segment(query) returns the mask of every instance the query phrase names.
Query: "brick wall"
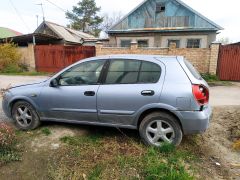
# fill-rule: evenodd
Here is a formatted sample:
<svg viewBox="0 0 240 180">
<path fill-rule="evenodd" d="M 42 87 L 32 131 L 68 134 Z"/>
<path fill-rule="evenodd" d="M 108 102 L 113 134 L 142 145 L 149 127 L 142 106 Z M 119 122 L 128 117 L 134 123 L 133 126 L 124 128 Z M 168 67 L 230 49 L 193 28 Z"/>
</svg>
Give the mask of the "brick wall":
<svg viewBox="0 0 240 180">
<path fill-rule="evenodd" d="M 138 49 L 136 41 L 131 43 L 131 47 L 127 48 L 115 47 L 104 47 L 100 41 L 96 45 L 96 54 L 97 56 L 101 55 L 120 54 L 136 54 L 157 55 L 167 55 L 171 56 L 174 55 L 179 56 L 183 56 L 193 64 L 199 72 L 203 73 L 207 73 L 216 74 L 218 56 L 219 48 L 219 44 L 212 44 L 210 48 L 197 48 L 193 49 L 187 48 L 176 48 L 175 44 L 171 44 L 169 48 L 139 48 Z"/>
<path fill-rule="evenodd" d="M 34 52 L 34 48 L 33 44 L 28 44 L 28 47 L 18 47 L 18 51 L 21 53 L 21 57 L 20 62 L 27 65 L 30 71 L 36 70 L 35 69 L 35 61 Z"/>
</svg>

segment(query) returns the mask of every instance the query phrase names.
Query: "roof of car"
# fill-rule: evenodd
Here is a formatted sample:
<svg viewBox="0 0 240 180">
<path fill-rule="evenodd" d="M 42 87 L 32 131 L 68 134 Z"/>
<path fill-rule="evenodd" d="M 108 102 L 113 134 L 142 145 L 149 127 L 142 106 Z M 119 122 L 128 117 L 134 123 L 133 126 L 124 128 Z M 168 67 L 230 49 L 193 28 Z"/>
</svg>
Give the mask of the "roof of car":
<svg viewBox="0 0 240 180">
<path fill-rule="evenodd" d="M 119 58 L 134 59 L 140 59 L 140 60 L 157 58 L 164 59 L 181 59 L 184 57 L 182 56 L 171 56 L 155 55 L 150 55 L 134 54 L 119 54 L 115 55 L 110 55 L 98 56 L 93 59 L 97 58 L 95 59 L 102 58 L 100 59 L 109 58 Z"/>
</svg>

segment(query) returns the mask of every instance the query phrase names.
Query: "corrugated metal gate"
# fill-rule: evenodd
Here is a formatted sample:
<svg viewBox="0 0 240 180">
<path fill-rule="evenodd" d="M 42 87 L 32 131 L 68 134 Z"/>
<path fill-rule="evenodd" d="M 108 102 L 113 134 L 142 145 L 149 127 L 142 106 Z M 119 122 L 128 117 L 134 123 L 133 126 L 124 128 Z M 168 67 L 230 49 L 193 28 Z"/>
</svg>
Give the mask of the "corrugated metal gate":
<svg viewBox="0 0 240 180">
<path fill-rule="evenodd" d="M 39 72 L 57 72 L 70 65 L 76 62 L 85 58 L 92 57 L 96 54 L 94 46 L 73 46 L 53 45 L 36 45 L 34 49 L 35 53 L 36 69 Z"/>
<path fill-rule="evenodd" d="M 221 80 L 225 80 L 240 81 L 240 43 L 236 43 L 236 44 L 225 45 L 221 46 L 220 51 L 218 63 L 218 76 L 220 79 Z"/>
</svg>

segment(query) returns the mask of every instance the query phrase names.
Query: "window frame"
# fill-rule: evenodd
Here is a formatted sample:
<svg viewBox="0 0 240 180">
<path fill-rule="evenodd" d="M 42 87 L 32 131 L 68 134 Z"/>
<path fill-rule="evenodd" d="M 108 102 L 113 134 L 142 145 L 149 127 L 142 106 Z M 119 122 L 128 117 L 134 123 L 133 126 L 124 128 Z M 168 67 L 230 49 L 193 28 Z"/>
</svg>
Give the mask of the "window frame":
<svg viewBox="0 0 240 180">
<path fill-rule="evenodd" d="M 113 59 L 109 59 L 107 63 L 102 76 L 102 80 L 101 85 L 119 85 L 136 84 L 156 84 L 160 81 L 162 73 L 163 72 L 162 69 L 161 65 L 158 64 L 154 62 L 144 60 L 136 59 L 131 59 L 125 58 L 127 59 L 119 58 L 111 58 Z M 115 60 L 121 60 L 126 61 L 130 60 L 135 61 L 140 61 L 141 63 L 139 69 L 140 70 L 135 72 L 138 72 L 137 82 L 135 83 L 106 83 L 107 76 L 109 71 L 110 66 L 112 61 L 114 61 Z M 155 82 L 149 82 L 147 83 L 139 82 L 139 78 L 143 62 L 152 63 L 158 66 L 160 70 L 160 72 L 158 80 Z"/>
<path fill-rule="evenodd" d="M 167 41 L 168 45 L 169 48 L 170 46 L 170 41 L 179 41 L 178 47 L 176 42 L 176 48 L 180 48 L 180 46 L 181 40 L 179 39 L 168 39 L 168 43 Z"/>
<path fill-rule="evenodd" d="M 163 3 L 159 2 L 161 3 L 156 3 L 156 6 L 155 13 L 159 13 L 167 11 L 166 10 L 166 5 L 167 4 Z"/>
<path fill-rule="evenodd" d="M 201 43 L 202 39 L 198 38 L 189 38 L 191 39 L 187 39 L 186 44 L 186 48 L 193 48 L 197 49 L 201 48 Z M 191 47 L 193 46 L 189 47 L 188 46 L 188 41 L 190 41 L 191 40 L 199 40 L 199 47 Z"/>
<path fill-rule="evenodd" d="M 148 48 L 149 46 L 149 39 L 138 39 L 137 42 L 138 48 Z M 139 46 L 139 41 L 143 41 L 147 42 L 147 46 Z"/>
<path fill-rule="evenodd" d="M 82 62 L 80 63 L 70 67 L 60 74 L 55 78 L 57 80 L 59 88 L 60 87 L 69 87 L 84 86 L 89 86 L 100 85 L 102 83 L 103 75 L 107 65 L 108 61 L 108 59 L 95 59 L 97 60 L 93 60 Z M 68 85 L 61 85 L 59 81 L 60 81 L 62 75 L 68 71 L 72 70 L 71 69 L 81 65 L 85 63 L 93 62 L 97 62 L 95 61 L 106 61 L 103 64 L 103 66 L 101 70 L 100 74 L 96 83 L 90 84 L 84 84 Z"/>
<path fill-rule="evenodd" d="M 130 39 L 120 39 L 120 47 L 127 48 L 131 47 L 131 44 L 132 40 Z M 130 41 L 129 46 L 122 46 L 122 42 L 125 41 L 129 41 L 129 43 Z"/>
</svg>

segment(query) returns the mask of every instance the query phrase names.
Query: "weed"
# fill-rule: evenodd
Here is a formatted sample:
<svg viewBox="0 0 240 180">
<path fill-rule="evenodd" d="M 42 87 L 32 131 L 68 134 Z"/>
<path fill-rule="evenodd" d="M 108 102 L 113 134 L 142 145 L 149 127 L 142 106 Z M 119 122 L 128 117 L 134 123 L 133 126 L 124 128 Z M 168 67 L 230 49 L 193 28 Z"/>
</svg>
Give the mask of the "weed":
<svg viewBox="0 0 240 180">
<path fill-rule="evenodd" d="M 0 148 L 0 164 L 3 163 L 7 163 L 13 161 L 19 161 L 21 160 L 21 156 L 18 150 L 13 146 L 12 147 L 4 148 Z"/>
<path fill-rule="evenodd" d="M 183 164 L 184 157 L 181 156 L 181 154 L 176 154 L 176 151 L 172 151 L 175 149 L 168 145 L 167 145 L 161 150 L 160 148 L 160 151 L 164 150 L 164 153 L 159 153 L 159 149 L 157 148 L 150 148 L 146 154 L 144 158 L 144 161 L 145 167 L 143 171 L 145 178 L 150 180 L 155 179 L 179 179 L 183 180 L 188 179 L 193 179 L 193 177 L 185 170 L 184 163 Z"/>
<path fill-rule="evenodd" d="M 43 128 L 41 131 L 44 135 L 49 136 L 51 133 L 50 129 L 48 128 Z"/>
<path fill-rule="evenodd" d="M 89 135 L 87 136 L 73 136 L 75 137 L 69 136 L 65 136 L 60 139 L 60 141 L 61 141 L 70 145 L 77 146 L 84 144 L 98 144 L 100 141 L 100 136 L 98 135 Z"/>
<path fill-rule="evenodd" d="M 89 174 L 88 179 L 91 180 L 97 180 L 101 179 L 100 176 L 104 168 L 102 165 L 98 164 L 97 164 Z"/>
<path fill-rule="evenodd" d="M 209 82 L 215 81 L 219 81 L 219 79 L 216 75 L 208 74 L 210 73 L 205 73 L 200 75 L 204 78 L 203 79 Z"/>
<path fill-rule="evenodd" d="M 160 146 L 162 147 L 159 147 L 159 151 L 162 153 L 166 153 L 166 154 L 174 152 L 176 148 L 175 147 L 173 144 L 168 143 L 164 143 Z"/>
<path fill-rule="evenodd" d="M 20 155 L 17 148 L 16 147 L 16 137 L 14 129 L 5 123 L 0 123 L 0 164 L 3 163 L 5 163 L 13 161 L 19 161 L 20 159 Z"/>
</svg>

